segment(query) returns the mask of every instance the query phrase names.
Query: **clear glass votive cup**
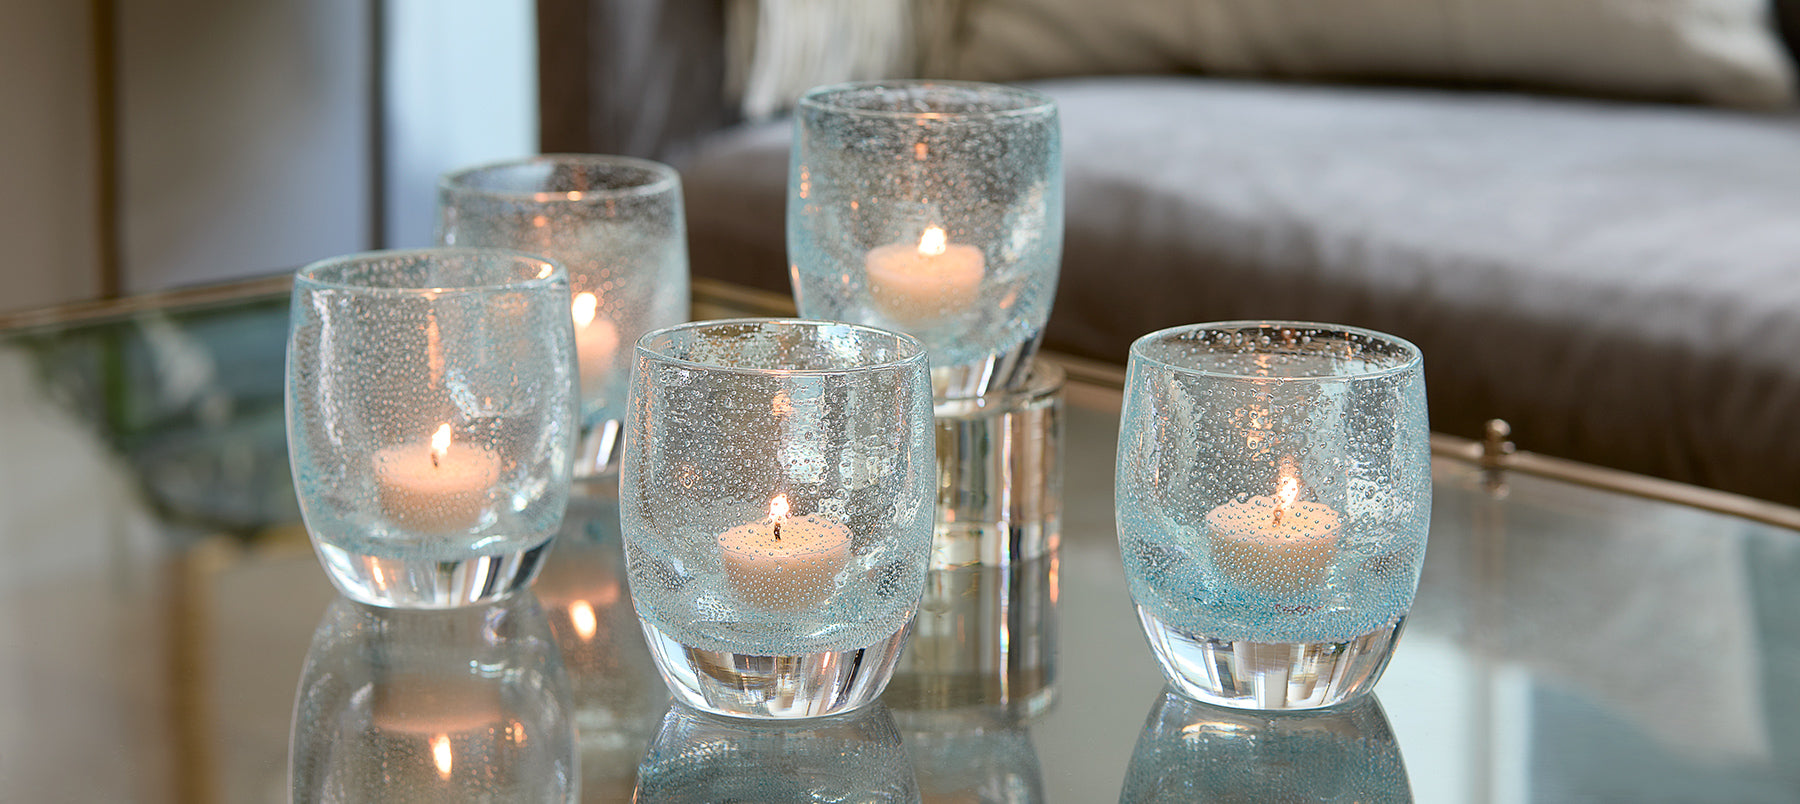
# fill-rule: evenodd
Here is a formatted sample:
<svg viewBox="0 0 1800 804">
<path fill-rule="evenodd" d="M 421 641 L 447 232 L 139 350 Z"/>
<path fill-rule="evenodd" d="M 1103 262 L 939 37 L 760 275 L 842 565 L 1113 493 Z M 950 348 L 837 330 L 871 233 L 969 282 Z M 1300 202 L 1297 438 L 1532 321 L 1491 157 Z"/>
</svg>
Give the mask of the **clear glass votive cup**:
<svg viewBox="0 0 1800 804">
<path fill-rule="evenodd" d="M 289 454 L 302 514 L 316 550 L 333 583 L 352 600 L 385 607 L 444 608 L 487 602 L 529 585 L 565 513 L 575 436 L 574 345 L 567 309 L 567 282 L 559 266 L 537 257 L 494 249 L 439 249 L 363 253 L 319 262 L 300 270 L 295 277 L 286 369 L 286 401 Z"/>
<path fill-rule="evenodd" d="M 802 316 L 856 322 L 907 332 L 929 348 L 938 398 L 968 398 L 1017 388 L 1024 382 L 1052 305 L 1059 271 L 1063 228 L 1063 184 L 1057 107 L 1047 95 L 1018 87 L 949 81 L 885 81 L 833 85 L 811 89 L 798 102 L 788 192 L 787 238 L 795 296 Z"/>
<path fill-rule="evenodd" d="M 1425 551 L 1430 510 L 1429 436 L 1421 355 L 1410 342 L 1357 328 L 1301 322 L 1226 322 L 1165 329 L 1139 338 L 1130 353 L 1116 471 L 1116 515 L 1123 563 L 1142 626 L 1171 686 L 1186 695 L 1211 704 L 1254 709 L 1299 709 L 1329 706 L 1366 694 L 1381 676 L 1412 604 Z"/>
<path fill-rule="evenodd" d="M 828 715 L 867 704 L 885 688 L 922 593 L 931 544 L 935 476 L 926 350 L 910 336 L 850 324 L 783 319 L 699 322 L 651 333 L 639 341 L 620 482 L 620 505 L 632 598 L 658 668 L 677 699 L 702 710 L 743 717 L 792 718 Z"/>
<path fill-rule="evenodd" d="M 655 162 L 616 155 L 542 155 L 474 167 L 448 174 L 439 181 L 437 239 L 442 245 L 501 247 L 541 255 L 562 265 L 568 274 L 580 383 L 582 439 L 575 466 L 578 478 L 606 474 L 616 469 L 633 344 L 646 332 L 689 320 L 689 271 L 680 180 L 673 168 Z"/>
</svg>

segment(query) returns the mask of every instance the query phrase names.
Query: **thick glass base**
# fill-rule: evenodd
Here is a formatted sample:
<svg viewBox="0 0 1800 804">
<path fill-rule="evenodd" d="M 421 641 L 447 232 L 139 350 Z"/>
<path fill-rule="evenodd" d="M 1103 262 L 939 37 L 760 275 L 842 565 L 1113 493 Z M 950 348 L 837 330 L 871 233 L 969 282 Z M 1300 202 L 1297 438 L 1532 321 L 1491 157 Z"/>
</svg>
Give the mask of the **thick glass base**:
<svg viewBox="0 0 1800 804">
<path fill-rule="evenodd" d="M 679 701 L 700 710 L 731 716 L 753 718 L 808 718 L 829 716 L 861 707 L 877 699 L 886 687 L 910 629 L 910 621 L 888 637 L 866 648 L 786 656 L 756 655 L 707 650 L 686 646 L 646 621 L 641 621 L 650 650 L 673 696 Z"/>
<path fill-rule="evenodd" d="M 1404 614 L 1372 632 L 1341 643 L 1263 643 L 1217 640 L 1175 630 L 1139 605 L 1138 612 L 1150 644 L 1170 685 L 1186 696 L 1208 704 L 1243 709 L 1274 710 L 1312 709 L 1333 706 L 1352 700 L 1371 691 L 1387 665 L 1404 623 Z"/>
<path fill-rule="evenodd" d="M 934 399 L 941 401 L 951 399 L 968 399 L 1022 388 L 1032 372 L 1039 337 L 1033 337 L 1019 343 L 1004 351 L 970 363 L 932 367 L 931 372 Z"/>
<path fill-rule="evenodd" d="M 974 564 L 1004 566 L 1041 557 L 1055 548 L 1060 539 L 1061 453 L 1064 371 L 1040 360 L 1022 388 L 971 399 L 937 400 L 934 411 L 938 478 L 938 503 L 931 562 L 932 569 L 947 569 Z"/>
<path fill-rule="evenodd" d="M 426 558 L 405 559 L 354 553 L 315 538 L 314 545 L 331 581 L 345 596 L 364 604 L 388 608 L 443 609 L 491 602 L 529 586 L 536 577 L 553 538 L 525 550 L 474 557 L 458 561 L 443 561 Z"/>
</svg>

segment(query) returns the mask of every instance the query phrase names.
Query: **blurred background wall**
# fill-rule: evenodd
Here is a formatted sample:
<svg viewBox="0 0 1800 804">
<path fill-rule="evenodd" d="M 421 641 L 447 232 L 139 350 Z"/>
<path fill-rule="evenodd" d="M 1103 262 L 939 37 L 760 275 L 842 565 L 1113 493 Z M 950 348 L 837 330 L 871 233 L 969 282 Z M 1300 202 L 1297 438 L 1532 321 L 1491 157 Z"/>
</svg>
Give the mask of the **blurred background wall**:
<svg viewBox="0 0 1800 804">
<path fill-rule="evenodd" d="M 12 310 L 290 270 L 311 260 L 367 248 L 427 245 L 431 238 L 434 177 L 459 165 L 535 152 L 538 126 L 534 3 L 526 0 L 0 0 L 0 214 L 0 310 Z"/>
</svg>

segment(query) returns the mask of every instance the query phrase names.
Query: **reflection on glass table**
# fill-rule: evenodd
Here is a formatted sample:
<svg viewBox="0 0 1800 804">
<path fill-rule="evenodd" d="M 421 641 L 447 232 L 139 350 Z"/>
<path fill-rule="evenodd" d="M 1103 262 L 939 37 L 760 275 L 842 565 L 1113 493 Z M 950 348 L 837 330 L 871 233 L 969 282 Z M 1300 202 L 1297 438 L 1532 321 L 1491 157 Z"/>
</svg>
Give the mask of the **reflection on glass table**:
<svg viewBox="0 0 1800 804">
<path fill-rule="evenodd" d="M 289 795 L 289 740 L 308 650 L 335 597 L 297 523 L 280 424 L 281 348 L 287 321 L 285 286 L 96 307 L 78 318 L 10 317 L 0 327 L 0 577 L 0 704 L 12 715 L 0 731 L 0 801 L 281 802 Z M 1786 802 L 1800 798 L 1800 513 L 1593 471 L 1545 471 L 1524 455 L 1484 471 L 1476 444 L 1438 439 L 1430 545 L 1408 631 L 1376 692 L 1405 767 L 1407 788 L 1419 802 L 1704 801 Z M 967 801 L 1096 802 L 1118 800 L 1164 682 L 1133 620 L 1114 530 L 1111 495 L 1118 394 L 1104 374 L 1071 362 L 1060 548 L 1039 575 L 992 577 L 961 569 L 932 581 L 942 596 L 918 625 L 918 651 L 884 697 L 920 795 Z M 628 801 L 668 706 L 625 592 L 615 510 L 592 498 L 573 509 L 534 591 L 562 659 L 584 802 Z M 771 312 L 740 293 L 697 283 L 705 315 Z"/>
<path fill-rule="evenodd" d="M 293 802 L 575 801 L 578 787 L 569 684 L 547 620 L 535 597 L 526 592 L 486 605 L 434 611 L 379 608 L 340 598 L 330 606 L 307 654 L 294 715 L 290 780 Z"/>
<path fill-rule="evenodd" d="M 642 634 L 627 588 L 617 501 L 612 499 L 580 498 L 573 500 L 548 562 L 532 590 L 543 603 L 569 673 L 580 754 L 582 801 L 629 801 L 636 783 L 637 766 L 646 746 L 659 729 L 670 702 Z"/>
<path fill-rule="evenodd" d="M 1172 691 L 1165 691 L 1151 711 L 1128 766 L 1120 804 L 1180 804 L 1331 801 L 1358 802 L 1411 802 L 1405 765 L 1386 718 L 1375 696 L 1365 697 L 1343 707 L 1305 712 L 1273 714 L 1220 708 L 1191 701 Z"/>
<path fill-rule="evenodd" d="M 891 713 L 879 701 L 870 706 L 837 716 L 785 722 L 724 717 L 677 705 L 670 709 L 640 766 L 635 802 L 643 804 L 701 804 L 705 802 L 856 802 L 860 804 L 920 802 L 912 767 Z"/>
</svg>

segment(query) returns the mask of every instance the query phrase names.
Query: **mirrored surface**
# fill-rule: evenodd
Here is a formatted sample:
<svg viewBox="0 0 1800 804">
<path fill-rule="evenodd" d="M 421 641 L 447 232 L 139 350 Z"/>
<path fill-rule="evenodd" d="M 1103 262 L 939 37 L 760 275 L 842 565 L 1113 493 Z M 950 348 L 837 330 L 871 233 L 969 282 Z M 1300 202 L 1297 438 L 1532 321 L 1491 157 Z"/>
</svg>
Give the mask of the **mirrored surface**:
<svg viewBox="0 0 1800 804">
<path fill-rule="evenodd" d="M 0 703 L 11 715 L 0 735 L 0 801 L 281 802 L 290 791 L 289 744 L 309 649 L 335 598 L 297 523 L 279 419 L 286 296 L 267 295 L 199 307 L 153 307 L 127 315 L 0 332 L 0 532 L 8 557 L 0 572 Z M 1419 801 L 1800 801 L 1800 533 L 1732 516 L 1516 473 L 1490 484 L 1475 464 L 1438 459 L 1431 539 L 1418 600 L 1378 696 L 1412 796 Z M 1061 549 L 1034 574 L 1002 577 L 968 571 L 935 579 L 937 623 L 920 622 L 919 683 L 893 686 L 885 702 L 921 798 L 954 801 L 1118 801 L 1154 723 L 1164 683 L 1133 620 L 1114 535 L 1111 496 L 1116 393 L 1087 388 L 1069 398 Z M 574 506 L 534 593 L 565 672 L 583 801 L 628 801 L 669 709 L 624 589 L 615 510 L 594 489 Z"/>
</svg>

